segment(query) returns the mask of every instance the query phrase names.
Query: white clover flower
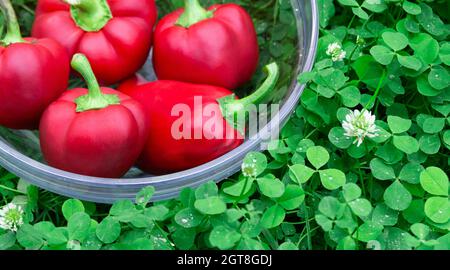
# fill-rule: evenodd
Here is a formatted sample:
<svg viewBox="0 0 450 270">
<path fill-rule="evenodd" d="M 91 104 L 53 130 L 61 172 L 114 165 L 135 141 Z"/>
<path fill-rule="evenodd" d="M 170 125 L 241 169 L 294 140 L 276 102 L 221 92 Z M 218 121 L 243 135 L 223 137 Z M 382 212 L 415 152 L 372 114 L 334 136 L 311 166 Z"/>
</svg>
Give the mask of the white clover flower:
<svg viewBox="0 0 450 270">
<path fill-rule="evenodd" d="M 242 174 L 246 177 L 256 177 L 256 164 L 254 163 L 243 163 L 241 169 L 242 167 Z"/>
<path fill-rule="evenodd" d="M 378 136 L 377 131 L 378 131 L 375 122 L 376 117 L 366 110 L 363 110 L 361 113 L 359 110 L 355 110 L 347 114 L 345 119 L 342 124 L 345 131 L 345 136 L 350 137 L 356 137 L 354 143 L 357 143 L 358 148 L 366 137 L 373 138 Z"/>
<path fill-rule="evenodd" d="M 327 55 L 331 56 L 333 62 L 341 61 L 345 58 L 346 54 L 347 53 L 343 50 L 342 49 L 341 45 L 338 44 L 340 43 L 335 42 L 328 45 L 326 53 Z"/>
<path fill-rule="evenodd" d="M 16 232 L 18 229 L 23 223 L 23 216 L 24 212 L 22 208 L 22 207 L 12 203 L 9 203 L 1 208 L 0 211 L 0 228 L 11 231 Z"/>
</svg>

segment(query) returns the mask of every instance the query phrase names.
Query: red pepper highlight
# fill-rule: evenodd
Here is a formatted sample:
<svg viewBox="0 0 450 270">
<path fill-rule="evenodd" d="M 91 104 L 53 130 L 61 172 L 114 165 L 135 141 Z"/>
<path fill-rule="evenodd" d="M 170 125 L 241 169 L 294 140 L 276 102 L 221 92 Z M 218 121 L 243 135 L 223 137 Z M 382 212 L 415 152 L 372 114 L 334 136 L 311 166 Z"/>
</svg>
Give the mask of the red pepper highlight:
<svg viewBox="0 0 450 270">
<path fill-rule="evenodd" d="M 46 37 L 54 39 L 65 47 L 70 57 L 77 53 L 84 53 L 91 63 L 92 67 L 97 78 L 102 84 L 113 84 L 132 76 L 146 61 L 152 42 L 152 32 L 157 16 L 156 6 L 154 0 L 48 0 L 39 0 L 37 5 L 36 16 L 32 31 L 33 36 L 39 38 Z"/>
<path fill-rule="evenodd" d="M 271 95 L 279 76 L 279 67 L 274 63 L 267 66 L 268 77 L 261 87 L 248 97 L 238 100 L 230 90 L 215 86 L 194 84 L 175 81 L 157 81 L 137 86 L 129 82 L 119 87 L 123 92 L 141 103 L 145 109 L 146 116 L 151 124 L 151 132 L 147 139 L 146 145 L 138 163 L 141 169 L 153 174 L 166 174 L 189 169 L 213 160 L 236 148 L 243 143 L 242 131 L 238 126 L 238 115 L 244 111 L 247 105 L 263 103 Z"/>
<path fill-rule="evenodd" d="M 72 61 L 72 67 L 84 77 L 88 85 L 88 89 L 77 88 L 66 92 L 56 101 L 51 104 L 43 114 L 40 126 L 40 141 L 43 154 L 49 165 L 67 171 L 85 175 L 110 178 L 117 178 L 123 176 L 135 163 L 142 150 L 149 132 L 148 123 L 142 105 L 128 96 L 109 88 L 100 88 L 87 59 L 84 55 L 76 54 Z"/>
<path fill-rule="evenodd" d="M 15 129 L 38 129 L 40 117 L 48 105 L 59 97 L 67 88 L 70 70 L 69 63 L 69 59 L 66 52 L 63 47 L 53 40 L 48 39 L 22 38 L 16 16 L 9 0 L 0 0 L 0 7 L 6 16 L 7 35 L 0 42 L 0 125 Z"/>
<path fill-rule="evenodd" d="M 173 80 L 193 83 L 214 85 L 230 89 L 235 89 L 251 79 L 257 67 L 259 55 L 259 51 L 255 29 L 251 17 L 243 8 L 236 4 L 213 5 L 207 10 L 200 6 L 197 0 L 185 0 L 185 8 L 176 11 L 164 17 L 157 25 L 154 35 L 153 61 L 156 74 L 160 80 Z"/>
</svg>

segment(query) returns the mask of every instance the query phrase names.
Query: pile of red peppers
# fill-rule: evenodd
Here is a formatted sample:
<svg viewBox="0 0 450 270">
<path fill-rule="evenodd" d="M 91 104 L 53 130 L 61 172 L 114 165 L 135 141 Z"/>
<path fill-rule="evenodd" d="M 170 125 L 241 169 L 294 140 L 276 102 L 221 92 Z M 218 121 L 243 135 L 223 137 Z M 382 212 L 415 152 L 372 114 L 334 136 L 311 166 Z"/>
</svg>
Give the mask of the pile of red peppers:
<svg viewBox="0 0 450 270">
<path fill-rule="evenodd" d="M 154 0 L 38 0 L 31 38 L 22 37 L 14 10 L 9 0 L 0 0 L 0 9 L 5 14 L 7 34 L 0 40 L 0 114 L 0 125 L 13 129 L 39 129 L 41 147 L 45 160 L 50 166 L 73 173 L 104 178 L 120 178 L 135 164 L 144 171 L 155 175 L 168 174 L 192 168 L 216 159 L 241 145 L 245 138 L 246 106 L 268 102 L 278 81 L 279 71 L 276 62 L 265 66 L 267 77 L 260 87 L 247 97 L 238 99 L 232 91 L 249 81 L 257 69 L 259 58 L 258 42 L 252 18 L 242 7 L 236 4 L 214 5 L 208 8 L 202 7 L 197 0 L 184 0 L 185 7 L 165 16 L 157 22 L 157 10 Z M 152 58 L 158 81 L 148 82 L 136 73 L 146 62 L 153 45 Z M 87 88 L 68 89 L 69 76 L 79 76 L 86 82 Z M 119 85 L 116 91 L 106 86 Z"/>
</svg>

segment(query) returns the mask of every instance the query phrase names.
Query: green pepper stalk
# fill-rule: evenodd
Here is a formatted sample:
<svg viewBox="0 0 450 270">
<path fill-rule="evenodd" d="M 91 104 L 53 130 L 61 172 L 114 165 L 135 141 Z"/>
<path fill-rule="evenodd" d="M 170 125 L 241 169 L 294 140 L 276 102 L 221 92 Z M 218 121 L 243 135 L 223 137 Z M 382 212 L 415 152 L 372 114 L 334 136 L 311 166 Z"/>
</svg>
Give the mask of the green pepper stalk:
<svg viewBox="0 0 450 270">
<path fill-rule="evenodd" d="M 63 0 L 71 6 L 71 14 L 73 19 L 78 26 L 85 31 L 90 32 L 96 32 L 100 30 L 113 18 L 111 10 L 106 0 Z"/>
<path fill-rule="evenodd" d="M 7 46 L 11 44 L 25 42 L 25 41 L 22 37 L 18 21 L 12 5 L 10 1 L 8 0 L 0 0 L 0 8 L 4 14 L 6 18 L 7 32 L 4 38 L 0 42 L 1 43 Z"/>
<path fill-rule="evenodd" d="M 73 69 L 80 73 L 86 82 L 89 91 L 87 95 L 81 96 L 76 99 L 75 102 L 77 105 L 76 112 L 83 112 L 89 110 L 96 110 L 105 108 L 111 105 L 120 104 L 120 100 L 118 96 L 114 94 L 102 94 L 100 87 L 91 67 L 89 62 L 85 55 L 81 54 L 75 54 L 72 59 L 71 65 Z"/>
<path fill-rule="evenodd" d="M 264 70 L 267 75 L 267 77 L 260 87 L 256 91 L 250 95 L 244 98 L 240 99 L 236 99 L 234 94 L 220 99 L 218 101 L 223 115 L 226 120 L 242 133 L 244 124 L 239 121 L 241 120 L 246 120 L 249 115 L 246 114 L 244 119 L 239 118 L 239 116 L 246 112 L 246 111 L 250 105 L 258 105 L 267 100 L 272 93 L 276 86 L 280 75 L 279 67 L 275 62 L 265 66 Z"/>
<path fill-rule="evenodd" d="M 206 19 L 212 18 L 213 16 L 213 11 L 209 11 L 203 8 L 198 1 L 199 0 L 184 0 L 184 7 L 185 7 L 184 11 L 179 18 L 175 24 L 183 27 L 188 28 L 194 24 Z"/>
</svg>

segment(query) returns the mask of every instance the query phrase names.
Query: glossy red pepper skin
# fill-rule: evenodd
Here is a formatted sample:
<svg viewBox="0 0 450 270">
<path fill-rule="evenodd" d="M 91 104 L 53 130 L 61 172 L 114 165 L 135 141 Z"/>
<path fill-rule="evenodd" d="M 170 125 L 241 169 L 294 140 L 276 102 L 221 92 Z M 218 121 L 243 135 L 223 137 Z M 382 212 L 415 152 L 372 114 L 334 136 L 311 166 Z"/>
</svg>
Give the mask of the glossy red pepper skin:
<svg viewBox="0 0 450 270">
<path fill-rule="evenodd" d="M 151 131 L 138 164 L 141 169 L 150 173 L 160 175 L 189 169 L 213 160 L 232 150 L 242 144 L 243 138 L 234 128 L 230 127 L 228 123 L 222 116 L 217 99 L 231 95 L 232 92 L 224 88 L 206 85 L 198 85 L 174 81 L 157 81 L 134 87 L 132 83 L 120 87 L 123 92 L 141 103 L 145 109 L 146 116 L 151 124 Z M 191 123 L 194 123 L 188 128 L 192 139 L 175 139 L 172 133 L 173 124 L 181 117 L 172 114 L 173 107 L 178 104 L 186 104 L 191 110 Z M 203 125 L 214 118 L 217 123 L 221 123 L 223 128 L 212 130 Z M 204 116 L 201 111 L 211 105 L 217 113 L 212 116 Z M 202 106 L 194 107 L 194 97 L 202 97 Z M 200 139 L 194 139 L 195 130 L 205 133 Z M 206 139 L 210 136 L 217 139 Z M 201 117 L 201 123 L 197 120 Z"/>
<path fill-rule="evenodd" d="M 109 178 L 117 178 L 123 176 L 132 166 L 139 156 L 149 132 L 147 119 L 141 104 L 120 92 L 107 88 L 101 88 L 104 94 L 115 94 L 119 96 L 120 105 L 112 105 L 99 110 L 92 110 L 76 113 L 75 99 L 88 93 L 87 89 L 78 88 L 66 92 L 56 101 L 50 105 L 43 115 L 40 126 L 40 136 L 42 152 L 49 165 L 67 171 L 85 175 Z"/>
<path fill-rule="evenodd" d="M 59 97 L 67 88 L 70 70 L 69 59 L 66 52 L 63 47 L 53 40 L 47 39 L 42 39 L 26 38 L 25 42 L 15 43 L 9 45 L 5 47 L 0 46 L 0 125 L 15 129 L 38 129 L 40 117 L 48 105 Z"/>
<path fill-rule="evenodd" d="M 196 23 L 187 28 L 175 24 L 183 12 L 183 8 L 164 17 L 157 25 L 154 35 L 153 61 L 156 74 L 160 80 L 174 80 L 202 84 L 214 85 L 230 89 L 234 89 L 250 80 L 258 65 L 259 52 L 256 32 L 251 17 L 243 8 L 235 4 L 212 5 L 209 10 L 214 11 L 213 17 Z"/>
<path fill-rule="evenodd" d="M 86 32 L 76 24 L 69 10 L 69 5 L 60 0 L 39 0 L 37 5 L 36 16 L 32 31 L 33 37 L 47 37 L 56 40 L 65 47 L 70 57 L 77 53 L 84 53 L 90 61 L 95 74 L 100 83 L 108 85 L 116 83 L 127 78 L 135 73 L 146 61 L 152 42 L 152 35 L 153 27 L 157 18 L 157 12 L 154 0 L 107 0 L 113 17 L 101 30 L 94 32 Z"/>
</svg>

